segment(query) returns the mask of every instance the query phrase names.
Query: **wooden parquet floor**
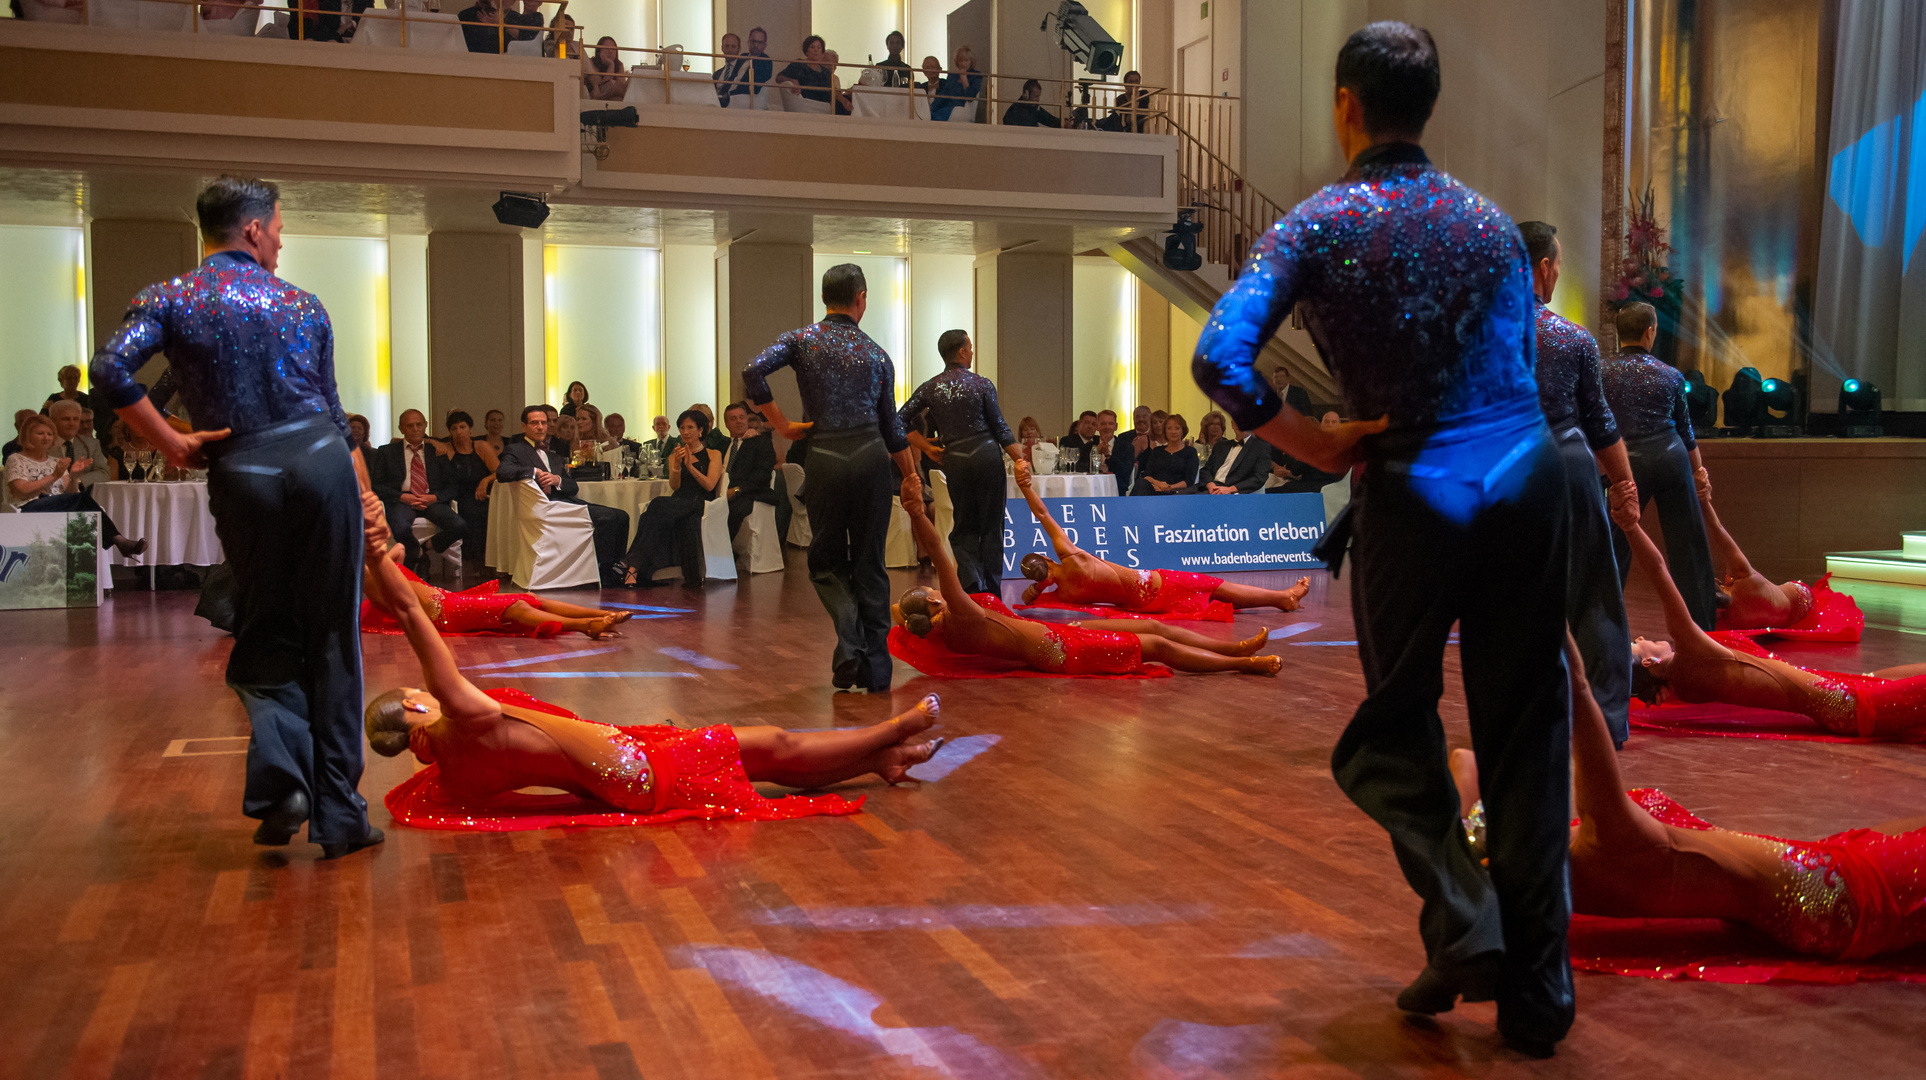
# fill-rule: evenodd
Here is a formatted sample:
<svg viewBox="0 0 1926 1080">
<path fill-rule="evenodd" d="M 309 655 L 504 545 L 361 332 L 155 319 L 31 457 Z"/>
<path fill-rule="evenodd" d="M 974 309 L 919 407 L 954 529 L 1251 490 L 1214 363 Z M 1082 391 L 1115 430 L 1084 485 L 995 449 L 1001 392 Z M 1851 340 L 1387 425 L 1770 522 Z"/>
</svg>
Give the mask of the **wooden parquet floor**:
<svg viewBox="0 0 1926 1080">
<path fill-rule="evenodd" d="M 517 686 L 599 720 L 821 727 L 875 722 L 933 689 L 944 695 L 943 734 L 967 737 L 936 782 L 890 789 L 872 780 L 845 787 L 870 796 L 863 815 L 787 822 L 488 834 L 433 833 L 392 826 L 380 797 L 408 774 L 411 760 L 370 757 L 362 788 L 387 844 L 331 864 L 311 844 L 263 850 L 239 812 L 245 720 L 221 679 L 228 641 L 192 615 L 193 594 L 123 590 L 98 611 L 4 613 L 0 625 L 0 1077 L 390 1078 L 1111 1077 L 1507 1077 L 1916 1076 L 1926 1072 L 1925 985 L 1730 986 L 1579 975 L 1579 1024 L 1554 1060 L 1532 1063 L 1500 1047 L 1490 1005 L 1464 1006 L 1432 1023 L 1404 1019 L 1390 998 L 1420 967 L 1415 907 L 1381 834 L 1333 785 L 1327 754 L 1361 693 L 1346 591 L 1319 574 L 1303 611 L 1240 619 L 1236 627 L 1316 625 L 1274 642 L 1287 664 L 1278 681 L 1228 675 L 1148 681 L 995 680 L 937 683 L 901 668 L 892 699 L 830 693 L 828 627 L 792 549 L 790 571 L 688 594 L 672 588 L 608 598 L 666 608 L 617 641 L 462 639 L 456 648 L 485 685 Z M 1919 747 L 1637 737 L 1623 756 L 1628 775 L 1729 826 L 1805 837 L 1926 811 L 1926 751 Z M 1926 659 L 1926 636 L 1899 628 L 1871 630 L 1862 645 L 1788 651 L 1852 671 Z M 416 679 L 400 638 L 364 638 L 370 692 Z M 1453 655 L 1444 710 L 1454 743 L 1467 739 Z M 1658 630 L 1655 602 L 1634 589 L 1634 626 Z"/>
</svg>

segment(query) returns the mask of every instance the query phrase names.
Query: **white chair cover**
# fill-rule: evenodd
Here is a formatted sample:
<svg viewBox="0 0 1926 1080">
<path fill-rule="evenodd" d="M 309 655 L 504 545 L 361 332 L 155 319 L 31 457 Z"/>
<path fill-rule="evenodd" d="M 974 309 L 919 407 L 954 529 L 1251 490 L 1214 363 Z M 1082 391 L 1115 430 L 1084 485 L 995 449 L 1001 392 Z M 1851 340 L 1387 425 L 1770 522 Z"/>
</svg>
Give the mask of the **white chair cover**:
<svg viewBox="0 0 1926 1080">
<path fill-rule="evenodd" d="M 1327 522 L 1334 520 L 1339 510 L 1349 503 L 1351 495 L 1351 474 L 1347 471 L 1337 480 L 1321 489 L 1324 506 L 1325 517 Z"/>
<path fill-rule="evenodd" d="M 948 118 L 948 122 L 959 123 L 975 123 L 981 105 L 981 101 L 973 100 L 958 104 L 951 112 Z"/>
<path fill-rule="evenodd" d="M 749 573 L 754 574 L 779 572 L 785 569 L 780 538 L 776 534 L 775 507 L 769 504 L 757 502 L 740 528 L 734 542 L 734 552 L 738 557 L 745 556 L 749 559 Z"/>
<path fill-rule="evenodd" d="M 812 541 L 812 534 L 805 506 L 799 497 L 804 481 L 804 470 L 800 464 L 784 462 L 780 467 L 784 477 L 792 512 L 786 542 L 794 546 L 809 547 Z"/>
<path fill-rule="evenodd" d="M 908 512 L 902 507 L 900 496 L 892 497 L 891 517 L 886 542 L 886 566 L 890 568 L 916 568 L 919 564 L 918 550 L 910 525 Z"/>
<path fill-rule="evenodd" d="M 542 57 L 545 43 L 543 35 L 525 40 L 508 42 L 507 54 L 512 55 Z"/>
<path fill-rule="evenodd" d="M 1059 449 L 1053 444 L 1040 441 L 1031 448 L 1031 463 L 1035 475 L 1050 475 L 1055 473 L 1059 457 Z"/>
<path fill-rule="evenodd" d="M 954 554 L 948 538 L 954 527 L 954 511 L 953 502 L 945 474 L 940 470 L 932 470 L 929 475 L 934 498 L 933 524 L 947 554 L 954 560 Z"/>
<path fill-rule="evenodd" d="M 800 92 L 786 88 L 779 88 L 782 110 L 792 113 L 803 113 L 823 115 L 834 115 L 834 108 L 831 103 L 817 101 L 803 97 Z"/>
<path fill-rule="evenodd" d="M 438 552 L 428 549 L 429 564 L 431 568 L 439 563 L 446 569 L 451 568 L 457 583 L 462 579 L 462 541 L 458 540 L 449 546 L 445 552 Z M 439 528 L 425 517 L 418 517 L 414 519 L 411 531 L 418 544 L 424 544 L 439 532 Z"/>
<path fill-rule="evenodd" d="M 517 521 L 525 555 L 516 558 L 512 580 L 524 590 L 599 585 L 600 577 L 596 558 L 592 523 L 586 506 L 545 499 L 533 479 L 514 484 L 497 485 L 495 491 L 498 498 L 506 489 L 516 501 Z"/>
<path fill-rule="evenodd" d="M 705 566 L 704 579 L 723 580 L 736 580 L 738 574 L 728 528 L 728 504 L 725 498 L 717 497 L 708 501 L 704 508 L 701 525 L 701 537 Z"/>
<path fill-rule="evenodd" d="M 87 6 L 88 23 L 97 26 L 179 32 L 189 32 L 193 29 L 194 11 L 193 5 L 152 2 L 140 0 L 91 0 Z"/>
<path fill-rule="evenodd" d="M 406 47 L 412 50 L 467 52 L 466 42 L 457 17 L 448 13 L 417 11 L 411 5 L 407 19 Z M 359 22 L 351 45 L 373 45 L 394 48 L 403 48 L 403 27 L 399 18 L 364 18 Z M 532 44 L 539 45 L 539 39 Z"/>
<path fill-rule="evenodd" d="M 257 6 L 235 10 L 232 18 L 211 18 L 204 16 L 199 21 L 199 32 L 203 34 L 229 36 L 253 36 L 259 27 L 260 11 Z"/>
</svg>

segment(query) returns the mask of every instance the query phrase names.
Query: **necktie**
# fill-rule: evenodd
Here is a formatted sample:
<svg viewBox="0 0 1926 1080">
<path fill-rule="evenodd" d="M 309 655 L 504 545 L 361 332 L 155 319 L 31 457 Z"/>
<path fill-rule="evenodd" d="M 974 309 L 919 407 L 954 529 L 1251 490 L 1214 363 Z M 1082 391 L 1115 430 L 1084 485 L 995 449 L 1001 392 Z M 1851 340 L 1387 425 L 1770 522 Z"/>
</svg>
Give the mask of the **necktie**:
<svg viewBox="0 0 1926 1080">
<path fill-rule="evenodd" d="M 410 488 L 412 493 L 418 495 L 425 495 L 427 491 L 427 481 L 424 457 L 420 449 L 410 449 Z"/>
<path fill-rule="evenodd" d="M 725 458 L 725 474 L 726 476 L 733 462 L 733 458 L 740 444 L 740 439 L 732 439 L 728 453 Z"/>
<path fill-rule="evenodd" d="M 74 458 L 74 444 L 72 440 L 67 440 L 64 445 L 65 449 L 64 456 L 70 460 Z"/>
</svg>

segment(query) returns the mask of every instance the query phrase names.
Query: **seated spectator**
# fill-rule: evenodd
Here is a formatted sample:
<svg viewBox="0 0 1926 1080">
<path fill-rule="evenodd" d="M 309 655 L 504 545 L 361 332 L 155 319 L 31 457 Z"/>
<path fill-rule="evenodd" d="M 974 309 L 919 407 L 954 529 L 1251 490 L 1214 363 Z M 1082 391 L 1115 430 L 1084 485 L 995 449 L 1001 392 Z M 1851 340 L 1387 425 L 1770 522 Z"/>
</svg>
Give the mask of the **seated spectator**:
<svg viewBox="0 0 1926 1080">
<path fill-rule="evenodd" d="M 112 520 L 89 495 L 71 490 L 76 478 L 92 466 L 92 461 L 53 456 L 49 451 L 55 443 L 56 430 L 53 421 L 34 413 L 23 423 L 20 440 L 23 448 L 4 459 L 5 490 L 0 504 L 8 511 L 53 513 L 90 512 L 99 514 L 102 540 L 114 547 L 124 556 L 136 556 L 146 551 L 146 542 L 121 535 Z"/>
<path fill-rule="evenodd" d="M 875 64 L 879 77 L 877 85 L 887 88 L 907 89 L 913 85 L 912 70 L 902 55 L 905 45 L 905 38 L 900 32 L 892 30 L 885 37 L 886 59 Z"/>
<path fill-rule="evenodd" d="M 416 517 L 426 517 L 438 530 L 429 542 L 436 552 L 444 552 L 467 534 L 467 522 L 453 507 L 458 494 L 458 479 L 452 457 L 444 455 L 424 439 L 428 424 L 420 410 L 408 409 L 398 419 L 402 438 L 377 449 L 367 463 L 371 490 L 382 500 L 393 537 L 404 546 L 406 563 L 417 576 L 428 578 L 427 554 L 412 532 Z"/>
<path fill-rule="evenodd" d="M 1223 412 L 1212 410 L 1205 414 L 1200 423 L 1198 434 L 1195 444 L 1198 450 L 1200 459 L 1209 459 L 1217 443 L 1224 439 L 1228 422 Z"/>
<path fill-rule="evenodd" d="M 365 461 L 368 454 L 372 453 L 373 447 L 370 441 L 370 424 L 366 417 L 356 414 L 348 414 L 347 419 L 350 435 L 350 440 L 354 447 L 361 450 Z"/>
<path fill-rule="evenodd" d="M 1058 448 L 1043 438 L 1040 425 L 1034 417 L 1026 416 L 1018 423 L 1017 439 L 1024 456 L 1030 463 L 1034 472 L 1040 475 L 1047 475 L 1055 472 L 1059 453 Z"/>
<path fill-rule="evenodd" d="M 258 19 L 262 0 L 219 0 L 219 2 L 201 3 L 199 17 L 202 22 L 226 23 L 244 14 L 251 22 Z"/>
<path fill-rule="evenodd" d="M 722 464 L 725 480 L 725 497 L 729 505 L 728 526 L 732 541 L 758 502 L 775 507 L 778 501 L 772 486 L 772 475 L 777 465 L 772 436 L 752 431 L 752 413 L 746 401 L 737 401 L 725 407 L 724 420 L 729 436 L 722 449 Z"/>
<path fill-rule="evenodd" d="M 1151 92 L 1140 88 L 1141 74 L 1134 70 L 1125 74 L 1123 81 L 1125 88 L 1116 100 L 1116 105 L 1108 116 L 1093 125 L 1098 130 L 1142 133 L 1150 114 L 1149 103 Z"/>
<path fill-rule="evenodd" d="M 748 54 L 751 58 L 753 82 L 755 89 L 759 91 L 773 83 L 773 61 L 769 56 L 767 50 L 768 39 L 766 30 L 759 26 L 751 29 L 747 37 Z"/>
<path fill-rule="evenodd" d="M 605 101 L 621 101 L 626 94 L 629 80 L 624 75 L 626 69 L 620 60 L 616 41 L 613 37 L 604 36 L 598 39 L 595 48 L 584 61 L 583 82 L 586 96 L 591 99 Z"/>
<path fill-rule="evenodd" d="M 567 463 L 574 463 L 580 448 L 579 426 L 576 417 L 572 415 L 560 415 L 553 420 L 556 439 L 563 444 L 562 451 Z"/>
<path fill-rule="evenodd" d="M 551 450 L 548 406 L 530 404 L 521 413 L 522 434 L 509 441 L 500 456 L 496 479 L 501 483 L 517 483 L 530 479 L 551 500 L 585 506 L 591 520 L 601 583 L 605 588 L 623 580 L 616 567 L 629 533 L 629 514 L 619 509 L 586 503 L 577 496 L 579 486 L 568 474 L 565 458 Z"/>
<path fill-rule="evenodd" d="M 531 39 L 542 25 L 538 2 L 531 0 L 525 5 L 519 0 L 475 0 L 475 5 L 459 12 L 457 17 L 464 24 L 462 30 L 468 51 L 475 53 L 504 53 L 508 42 Z M 517 10 L 524 6 L 529 10 Z"/>
<path fill-rule="evenodd" d="M 580 405 L 588 403 L 589 393 L 584 383 L 580 381 L 573 381 L 568 386 L 565 392 L 565 400 L 560 412 L 563 416 L 575 416 Z"/>
<path fill-rule="evenodd" d="M 1137 478 L 1132 495 L 1167 495 L 1188 493 L 1196 490 L 1200 467 L 1196 449 L 1186 443 L 1188 423 L 1181 415 L 1170 414 L 1163 423 L 1164 443 L 1149 448 L 1139 463 Z"/>
<path fill-rule="evenodd" d="M 578 441 L 593 443 L 597 448 L 604 437 L 602 416 L 599 407 L 583 404 L 576 413 Z"/>
<path fill-rule="evenodd" d="M 721 454 L 706 445 L 706 416 L 690 408 L 677 418 L 681 439 L 667 461 L 671 493 L 651 500 L 638 520 L 636 534 L 618 568 L 626 585 L 647 587 L 654 584 L 655 571 L 680 564 L 684 587 L 700 589 L 704 578 L 704 552 L 699 530 L 706 503 L 722 493 L 724 476 Z"/>
<path fill-rule="evenodd" d="M 644 445 L 653 447 L 658 461 L 665 461 L 674 448 L 675 439 L 670 432 L 669 420 L 666 416 L 658 415 L 652 422 L 653 438 L 645 441 Z"/>
<path fill-rule="evenodd" d="M 1260 491 L 1268 479 L 1272 458 L 1272 448 L 1253 433 L 1244 433 L 1238 438 L 1221 438 L 1217 440 L 1203 469 L 1204 490 L 1211 494 L 1246 494 Z"/>
<path fill-rule="evenodd" d="M 298 15 L 287 30 L 289 39 L 317 42 L 342 42 L 342 12 L 353 8 L 344 9 L 342 0 L 299 0 L 298 4 L 288 5 L 298 8 Z M 361 6 L 364 10 L 367 5 L 364 1 Z"/>
<path fill-rule="evenodd" d="M 1039 105 L 1042 89 L 1041 82 L 1035 79 L 1029 79 L 1024 83 L 1019 101 L 1009 106 L 1002 119 L 1002 125 L 1058 128 L 1062 126 L 1059 118 Z"/>
<path fill-rule="evenodd" d="M 1085 410 L 1079 416 L 1070 433 L 1059 441 L 1059 467 L 1063 472 L 1084 473 L 1101 471 L 1101 461 L 1094 456 L 1099 442 L 1098 435 L 1099 421 L 1097 412 Z M 1092 468 L 1093 462 L 1097 462 L 1098 468 Z"/>
<path fill-rule="evenodd" d="M 800 93 L 804 99 L 828 105 L 833 103 L 832 88 L 832 70 L 827 61 L 825 43 L 821 36 L 812 34 L 805 38 L 802 44 L 803 58 L 788 65 L 775 78 L 776 83 L 786 87 L 790 93 Z"/>
<path fill-rule="evenodd" d="M 0 461 L 3 461 L 5 457 L 20 451 L 22 445 L 19 437 L 28 419 L 39 414 L 34 409 L 21 409 L 16 411 L 14 418 L 15 438 L 5 443 L 4 448 L 0 448 Z"/>
<path fill-rule="evenodd" d="M 1152 410 L 1149 426 L 1146 430 L 1149 437 L 1149 441 L 1146 450 L 1157 445 L 1162 438 L 1165 428 L 1165 423 L 1169 414 L 1163 410 Z"/>
<path fill-rule="evenodd" d="M 110 428 L 109 441 L 105 451 L 114 464 L 115 478 L 122 480 L 137 479 L 133 475 L 137 462 L 152 451 L 152 445 L 123 421 L 116 419 Z"/>
<path fill-rule="evenodd" d="M 848 92 L 842 88 L 839 68 L 840 60 L 839 54 L 834 50 L 826 50 L 824 54 L 825 62 L 829 70 L 836 115 L 851 115 L 851 104 Z"/>
<path fill-rule="evenodd" d="M 1107 409 L 1098 412 L 1098 433 L 1093 457 L 1099 462 L 1101 473 L 1114 474 L 1121 459 L 1126 443 L 1117 437 L 1119 418 L 1114 410 Z M 1128 476 L 1119 476 L 1120 494 L 1122 485 L 1128 483 Z"/>
<path fill-rule="evenodd" d="M 563 12 L 558 12 L 549 24 L 551 32 L 544 43 L 542 52 L 545 57 L 565 59 L 579 58 L 579 46 L 573 43 L 573 36 L 577 25 L 574 19 Z"/>
<path fill-rule="evenodd" d="M 472 433 L 472 417 L 464 411 L 454 410 L 447 416 L 443 455 L 449 459 L 453 476 L 453 491 L 455 508 L 465 525 L 463 556 L 464 567 L 478 570 L 485 565 L 489 503 L 500 462 L 495 450 Z"/>
<path fill-rule="evenodd" d="M 974 109 L 983 87 L 983 77 L 976 69 L 972 51 L 968 45 L 962 45 L 955 50 L 952 69 L 937 86 L 931 106 L 931 120 L 946 122 L 957 109 Z"/>
<path fill-rule="evenodd" d="M 1279 450 L 1273 450 L 1272 474 L 1284 482 L 1280 486 L 1268 489 L 1272 494 L 1315 493 L 1341 478 L 1342 473 L 1330 473 L 1319 470 Z M 1342 422 L 1337 412 L 1326 412 L 1320 420 L 1325 427 L 1335 427 Z"/>
<path fill-rule="evenodd" d="M 925 80 L 915 87 L 923 92 L 926 97 L 933 99 L 942 81 L 943 75 L 940 61 L 936 56 L 930 55 L 924 57 L 920 66 Z"/>
<path fill-rule="evenodd" d="M 503 432 L 505 421 L 505 412 L 499 409 L 489 409 L 484 418 L 484 434 L 480 440 L 486 442 L 498 455 L 505 444 Z"/>
<path fill-rule="evenodd" d="M 80 24 L 83 19 L 83 0 L 18 0 L 13 9 L 15 17 L 23 20 L 72 24 Z"/>
<path fill-rule="evenodd" d="M 739 36 L 730 32 L 722 37 L 721 50 L 725 58 L 723 64 L 712 76 L 721 107 L 752 108 L 755 90 L 754 75 L 754 63 L 750 57 L 742 55 Z"/>
<path fill-rule="evenodd" d="M 73 475 L 67 490 L 84 491 L 96 483 L 110 479 L 110 461 L 85 423 L 84 411 L 75 400 L 57 399 L 49 404 L 48 412 L 56 431 L 53 454 L 76 462 L 85 460 L 90 463 L 88 469 Z"/>
<path fill-rule="evenodd" d="M 62 390 L 48 396 L 41 410 L 43 414 L 51 415 L 49 408 L 54 402 L 61 400 L 73 401 L 83 408 L 92 409 L 92 402 L 89 396 L 78 389 L 81 372 L 76 365 L 65 365 L 58 370 L 57 378 Z"/>
<path fill-rule="evenodd" d="M 603 424 L 604 438 L 600 446 L 601 453 L 620 455 L 625 451 L 632 451 L 639 453 L 641 444 L 634 440 L 626 438 L 626 421 L 621 413 L 609 414 Z"/>
<path fill-rule="evenodd" d="M 714 422 L 714 414 L 711 406 L 705 403 L 697 403 L 690 406 L 692 410 L 699 412 L 704 417 L 703 436 L 704 445 L 712 449 L 721 450 L 727 443 L 727 437 Z"/>
</svg>

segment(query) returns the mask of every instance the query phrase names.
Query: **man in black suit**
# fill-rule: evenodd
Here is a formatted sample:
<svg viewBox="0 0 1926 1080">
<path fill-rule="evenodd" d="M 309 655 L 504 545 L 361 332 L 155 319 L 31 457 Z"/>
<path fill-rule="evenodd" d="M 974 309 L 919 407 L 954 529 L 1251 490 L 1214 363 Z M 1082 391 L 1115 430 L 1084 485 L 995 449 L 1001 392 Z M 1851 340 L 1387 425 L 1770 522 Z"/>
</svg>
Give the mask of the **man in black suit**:
<svg viewBox="0 0 1926 1080">
<path fill-rule="evenodd" d="M 1269 477 L 1272 460 L 1272 448 L 1253 433 L 1240 432 L 1239 440 L 1220 439 L 1215 445 L 1203 472 L 1206 491 L 1211 494 L 1246 494 L 1260 491 Z"/>
<path fill-rule="evenodd" d="M 567 473 L 568 454 L 549 449 L 549 418 L 544 406 L 528 406 L 522 412 L 523 438 L 505 440 L 497 473 L 497 483 L 515 483 L 532 478 L 548 499 L 585 506 L 590 514 L 602 586 L 620 585 L 622 578 L 611 569 L 628 548 L 629 515 L 622 510 L 585 502 L 577 497 L 578 485 Z"/>
<path fill-rule="evenodd" d="M 776 506 L 778 501 L 772 486 L 772 474 L 776 464 L 772 435 L 767 432 L 752 434 L 749 430 L 749 410 L 745 402 L 733 402 L 725 408 L 724 421 L 730 439 L 723 448 L 729 513 L 728 523 L 731 540 L 758 502 Z"/>
<path fill-rule="evenodd" d="M 422 412 L 410 408 L 402 413 L 398 425 L 403 438 L 375 449 L 368 462 L 371 489 L 381 499 L 392 533 L 403 544 L 406 561 L 416 574 L 425 578 L 428 572 L 426 555 L 411 530 L 416 517 L 425 517 L 439 530 L 430 540 L 436 552 L 444 552 L 467 533 L 467 524 L 451 505 L 457 496 L 453 461 L 443 456 L 425 440 L 426 420 Z"/>
<path fill-rule="evenodd" d="M 1098 413 L 1085 409 L 1079 416 L 1076 427 L 1058 443 L 1059 455 L 1057 469 L 1058 473 L 1091 473 L 1091 459 L 1099 443 L 1098 431 L 1099 423 Z"/>
</svg>

